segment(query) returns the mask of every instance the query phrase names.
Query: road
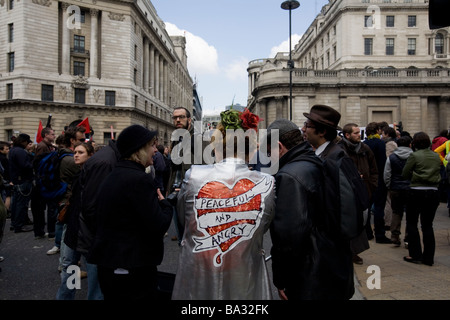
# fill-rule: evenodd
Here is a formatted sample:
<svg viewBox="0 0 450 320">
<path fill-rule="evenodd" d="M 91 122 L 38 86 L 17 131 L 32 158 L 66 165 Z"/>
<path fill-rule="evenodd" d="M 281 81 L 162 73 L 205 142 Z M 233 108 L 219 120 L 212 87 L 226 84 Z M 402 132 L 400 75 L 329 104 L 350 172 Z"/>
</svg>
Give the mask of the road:
<svg viewBox="0 0 450 320">
<path fill-rule="evenodd" d="M 54 243 L 47 238 L 43 239 L 35 240 L 33 232 L 19 233 L 17 234 L 9 230 L 11 220 L 7 220 L 5 231 L 5 235 L 0 246 L 0 253 L 5 259 L 0 265 L 2 272 L 0 272 L 0 300 L 55 300 L 56 293 L 60 284 L 60 274 L 58 271 L 58 266 L 59 254 L 53 255 L 47 255 L 46 252 L 51 249 Z M 178 261 L 179 247 L 177 242 L 170 239 L 176 234 L 172 223 L 168 231 L 168 235 L 164 238 L 165 246 L 165 252 L 163 262 L 158 268 L 159 271 L 175 274 L 177 269 Z M 87 279 L 81 279 L 81 289 L 77 290 L 76 300 L 85 300 L 87 295 Z M 264 249 L 269 256 L 271 242 L 269 233 L 266 233 L 264 240 Z M 272 285 L 273 299 L 279 300 L 278 293 Z M 271 260 L 267 261 L 270 278 L 271 276 Z M 357 293 L 353 299 L 359 300 Z M 31 211 L 29 215 L 31 218 Z"/>
</svg>

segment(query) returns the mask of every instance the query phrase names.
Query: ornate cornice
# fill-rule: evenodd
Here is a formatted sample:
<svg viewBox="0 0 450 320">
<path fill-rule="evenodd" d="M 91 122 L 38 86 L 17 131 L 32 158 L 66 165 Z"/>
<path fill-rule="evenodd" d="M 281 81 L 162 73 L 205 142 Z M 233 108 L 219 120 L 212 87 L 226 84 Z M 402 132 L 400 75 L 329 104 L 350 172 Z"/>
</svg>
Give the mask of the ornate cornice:
<svg viewBox="0 0 450 320">
<path fill-rule="evenodd" d="M 89 87 L 89 83 L 88 78 L 80 75 L 77 75 L 72 81 L 72 88 L 88 89 Z"/>
<path fill-rule="evenodd" d="M 32 0 L 32 3 L 48 7 L 51 6 L 52 2 L 49 0 Z"/>
<path fill-rule="evenodd" d="M 120 21 L 124 21 L 125 19 L 125 15 L 123 14 L 111 12 L 109 12 L 108 17 L 112 20 Z"/>
</svg>

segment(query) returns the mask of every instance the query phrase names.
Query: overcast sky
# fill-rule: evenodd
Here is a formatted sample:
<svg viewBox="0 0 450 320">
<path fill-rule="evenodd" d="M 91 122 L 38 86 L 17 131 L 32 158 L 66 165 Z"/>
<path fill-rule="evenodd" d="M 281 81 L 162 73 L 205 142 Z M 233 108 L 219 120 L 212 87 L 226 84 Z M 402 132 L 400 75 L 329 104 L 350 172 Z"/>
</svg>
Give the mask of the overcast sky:
<svg viewBox="0 0 450 320">
<path fill-rule="evenodd" d="M 194 81 L 198 84 L 197 88 L 202 104 L 204 114 L 213 114 L 222 111 L 233 102 L 246 106 L 248 93 L 248 77 L 247 68 L 249 62 L 256 59 L 273 58 L 277 52 L 289 52 L 289 11 L 281 8 L 282 1 L 276 0 L 151 0 L 159 16 L 165 23 L 167 32 L 171 35 L 185 35 L 187 43 L 188 67 L 189 73 Z M 329 0 L 302 0 L 299 8 L 292 11 L 292 49 L 310 25 L 323 6 Z"/>
</svg>

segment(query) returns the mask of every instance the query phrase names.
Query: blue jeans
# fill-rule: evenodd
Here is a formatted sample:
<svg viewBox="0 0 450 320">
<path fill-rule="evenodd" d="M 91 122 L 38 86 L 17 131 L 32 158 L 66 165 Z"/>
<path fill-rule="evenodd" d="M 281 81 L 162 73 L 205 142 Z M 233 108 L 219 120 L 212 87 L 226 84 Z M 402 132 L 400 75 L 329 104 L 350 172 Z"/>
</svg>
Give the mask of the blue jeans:
<svg viewBox="0 0 450 320">
<path fill-rule="evenodd" d="M 76 251 L 67 246 L 62 241 L 61 245 L 60 258 L 60 264 L 62 268 L 61 275 L 61 283 L 56 295 L 56 300 L 75 300 L 76 289 L 69 289 L 67 286 L 67 282 L 68 278 L 73 274 L 67 274 L 67 268 L 71 265 L 78 265 L 79 260 L 81 255 Z"/>
<path fill-rule="evenodd" d="M 98 277 L 97 265 L 88 263 L 84 255 L 82 255 L 83 260 L 85 263 L 88 275 L 88 292 L 87 299 L 90 300 L 102 300 L 104 299 L 103 294 L 101 290 L 99 282 Z"/>
<path fill-rule="evenodd" d="M 11 224 L 16 231 L 21 229 L 25 224 L 28 219 L 28 209 L 31 196 L 32 188 L 33 188 L 32 181 L 26 181 L 21 184 L 14 186 L 12 194 L 11 213 Z"/>
<path fill-rule="evenodd" d="M 88 293 L 87 300 L 103 300 L 103 295 L 100 288 L 98 280 L 97 271 L 97 266 L 93 264 L 87 263 L 85 257 L 81 255 L 78 251 L 74 250 L 69 247 L 62 240 L 61 244 L 60 259 L 60 264 L 62 268 L 61 275 L 61 283 L 56 296 L 57 300 L 75 300 L 76 289 L 69 289 L 67 286 L 67 282 L 68 278 L 73 274 L 67 274 L 67 268 L 71 265 L 77 265 L 81 258 L 85 261 L 88 277 Z M 66 229 L 66 224 L 64 227 L 62 238 L 64 236 Z"/>
<path fill-rule="evenodd" d="M 57 221 L 55 225 L 55 246 L 59 248 L 61 248 L 61 243 L 63 238 L 64 224 L 64 223 Z"/>
</svg>

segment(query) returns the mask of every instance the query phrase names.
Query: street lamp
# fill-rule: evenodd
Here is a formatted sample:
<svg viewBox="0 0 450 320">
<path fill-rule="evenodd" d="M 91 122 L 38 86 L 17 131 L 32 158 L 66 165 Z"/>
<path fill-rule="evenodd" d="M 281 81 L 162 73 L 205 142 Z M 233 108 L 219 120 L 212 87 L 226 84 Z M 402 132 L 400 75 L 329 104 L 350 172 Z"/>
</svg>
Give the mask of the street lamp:
<svg viewBox="0 0 450 320">
<path fill-rule="evenodd" d="M 292 73 L 294 66 L 294 62 L 292 59 L 291 38 L 291 11 L 298 8 L 300 5 L 299 1 L 293 0 L 286 0 L 288 1 L 284 1 L 281 5 L 281 8 L 285 10 L 289 10 L 289 58 L 288 65 L 290 76 L 290 87 L 289 85 L 290 91 L 290 118 L 291 122 L 293 120 L 292 101 Z"/>
</svg>

